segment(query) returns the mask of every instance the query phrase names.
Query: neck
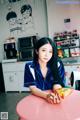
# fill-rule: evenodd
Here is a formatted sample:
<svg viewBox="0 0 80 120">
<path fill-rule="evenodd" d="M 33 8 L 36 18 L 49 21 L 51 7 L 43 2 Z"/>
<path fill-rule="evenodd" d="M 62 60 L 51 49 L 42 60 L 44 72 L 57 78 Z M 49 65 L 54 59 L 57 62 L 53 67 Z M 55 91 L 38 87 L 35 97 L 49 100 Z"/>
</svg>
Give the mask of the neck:
<svg viewBox="0 0 80 120">
<path fill-rule="evenodd" d="M 47 63 L 39 60 L 38 62 L 39 62 L 41 68 L 46 68 L 47 67 Z"/>
</svg>

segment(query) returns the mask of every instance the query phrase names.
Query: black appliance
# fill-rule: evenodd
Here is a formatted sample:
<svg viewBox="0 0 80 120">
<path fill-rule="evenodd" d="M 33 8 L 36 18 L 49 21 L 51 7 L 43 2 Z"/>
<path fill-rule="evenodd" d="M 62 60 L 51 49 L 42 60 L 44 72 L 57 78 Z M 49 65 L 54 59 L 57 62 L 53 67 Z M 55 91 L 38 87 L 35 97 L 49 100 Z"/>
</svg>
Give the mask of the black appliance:
<svg viewBox="0 0 80 120">
<path fill-rule="evenodd" d="M 3 75 L 2 67 L 2 63 L 0 63 L 0 92 L 5 92 L 4 80 Z"/>
<path fill-rule="evenodd" d="M 16 47 L 14 42 L 12 43 L 5 43 L 4 46 L 4 50 L 6 54 L 6 58 L 8 59 L 12 59 L 17 58 L 17 52 Z"/>
<path fill-rule="evenodd" d="M 36 40 L 36 36 L 30 36 L 26 37 L 18 38 L 18 48 L 19 56 L 19 60 L 24 61 L 28 60 L 32 60 L 33 58 L 33 49 L 35 45 L 37 38 Z"/>
<path fill-rule="evenodd" d="M 80 90 L 80 72 L 78 71 L 72 71 L 70 76 L 70 80 L 71 86 L 75 88 L 76 90 Z"/>
</svg>

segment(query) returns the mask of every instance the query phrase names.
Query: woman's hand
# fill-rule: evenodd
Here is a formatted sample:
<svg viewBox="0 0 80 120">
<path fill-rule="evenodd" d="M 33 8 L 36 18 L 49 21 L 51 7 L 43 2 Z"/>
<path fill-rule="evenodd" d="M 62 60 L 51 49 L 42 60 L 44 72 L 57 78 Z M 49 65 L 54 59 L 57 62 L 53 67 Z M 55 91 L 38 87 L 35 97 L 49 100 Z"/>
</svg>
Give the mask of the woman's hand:
<svg viewBox="0 0 80 120">
<path fill-rule="evenodd" d="M 63 87 L 59 84 L 55 84 L 53 87 L 53 91 L 57 90 L 58 89 L 59 89 Z"/>
<path fill-rule="evenodd" d="M 47 95 L 47 101 L 52 104 L 57 104 L 61 103 L 61 99 L 58 93 L 56 91 L 53 93 L 51 93 Z"/>
</svg>

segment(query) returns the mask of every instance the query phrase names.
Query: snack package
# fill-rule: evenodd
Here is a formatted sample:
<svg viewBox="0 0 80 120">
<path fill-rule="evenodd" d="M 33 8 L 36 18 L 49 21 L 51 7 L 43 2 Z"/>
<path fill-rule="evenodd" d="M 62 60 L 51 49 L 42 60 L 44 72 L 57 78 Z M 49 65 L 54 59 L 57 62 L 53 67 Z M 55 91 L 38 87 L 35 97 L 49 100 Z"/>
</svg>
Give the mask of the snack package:
<svg viewBox="0 0 80 120">
<path fill-rule="evenodd" d="M 62 99 L 64 99 L 64 97 L 70 95 L 70 94 L 72 91 L 72 89 L 70 88 L 61 88 L 56 90 L 58 94 L 59 94 Z"/>
</svg>

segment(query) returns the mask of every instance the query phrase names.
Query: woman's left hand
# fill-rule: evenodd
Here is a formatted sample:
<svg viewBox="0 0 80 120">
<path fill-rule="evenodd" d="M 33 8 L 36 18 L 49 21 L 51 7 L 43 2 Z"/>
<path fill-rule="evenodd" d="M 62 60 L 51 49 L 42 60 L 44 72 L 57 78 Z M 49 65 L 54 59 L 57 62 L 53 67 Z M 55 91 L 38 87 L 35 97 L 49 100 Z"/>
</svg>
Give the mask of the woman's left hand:
<svg viewBox="0 0 80 120">
<path fill-rule="evenodd" d="M 53 93 L 48 94 L 47 99 L 48 102 L 52 104 L 57 104 L 61 103 L 61 99 L 58 93 L 56 91 Z"/>
<path fill-rule="evenodd" d="M 54 100 L 55 105 L 56 104 L 61 103 L 61 98 L 59 94 L 58 95 L 57 91 L 54 92 L 54 98 L 53 96 Z M 52 94 L 53 94 L 53 93 L 52 92 Z"/>
<path fill-rule="evenodd" d="M 55 91 L 54 93 L 50 93 L 53 95 L 53 100 L 54 104 L 62 103 L 61 102 L 61 98 L 57 92 Z"/>
</svg>

